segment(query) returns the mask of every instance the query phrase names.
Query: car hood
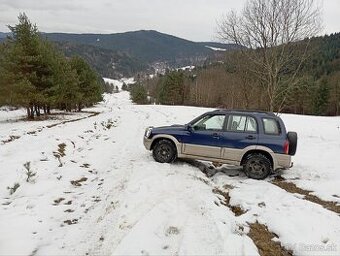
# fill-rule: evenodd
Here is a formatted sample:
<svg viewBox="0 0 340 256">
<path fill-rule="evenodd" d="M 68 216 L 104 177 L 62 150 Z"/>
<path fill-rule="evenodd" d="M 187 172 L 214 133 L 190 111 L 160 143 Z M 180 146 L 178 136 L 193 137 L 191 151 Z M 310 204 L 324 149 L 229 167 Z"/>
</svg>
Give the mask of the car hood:
<svg viewBox="0 0 340 256">
<path fill-rule="evenodd" d="M 182 131 L 186 130 L 186 129 L 185 125 L 170 125 L 172 126 L 155 127 L 152 128 L 152 133 L 154 134 L 165 133 L 169 133 L 178 131 Z"/>
</svg>

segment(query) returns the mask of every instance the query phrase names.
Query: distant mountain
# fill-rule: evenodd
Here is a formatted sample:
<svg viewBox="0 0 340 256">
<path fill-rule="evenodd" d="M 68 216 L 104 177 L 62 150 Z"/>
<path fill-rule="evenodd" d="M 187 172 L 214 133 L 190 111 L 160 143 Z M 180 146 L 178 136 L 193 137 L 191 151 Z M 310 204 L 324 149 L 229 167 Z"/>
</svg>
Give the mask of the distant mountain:
<svg viewBox="0 0 340 256">
<path fill-rule="evenodd" d="M 0 42 L 6 38 L 8 34 L 9 36 L 9 33 L 8 33 L 0 32 Z"/>
<path fill-rule="evenodd" d="M 210 49 L 201 44 L 151 30 L 143 30 L 139 31 L 114 34 L 76 34 L 54 33 L 45 34 L 47 38 L 53 41 L 67 41 L 100 47 L 104 49 L 120 51 L 136 58 L 145 63 L 166 62 L 173 64 L 191 61 L 199 60 L 212 54 L 212 49 Z"/>
<path fill-rule="evenodd" d="M 209 42 L 194 42 L 166 34 L 151 30 L 142 30 L 140 31 L 112 34 L 80 34 L 58 33 L 43 33 L 41 34 L 49 40 L 55 42 L 58 48 L 68 56 L 79 55 L 83 57 L 102 75 L 110 77 L 129 76 L 138 72 L 149 71 L 152 69 L 163 69 L 169 67 L 171 68 L 190 65 L 201 65 L 208 59 L 213 59 L 220 58 L 224 52 L 220 49 L 231 50 L 238 48 L 233 45 L 224 44 Z M 0 33 L 0 41 L 4 40 L 8 33 Z"/>
</svg>

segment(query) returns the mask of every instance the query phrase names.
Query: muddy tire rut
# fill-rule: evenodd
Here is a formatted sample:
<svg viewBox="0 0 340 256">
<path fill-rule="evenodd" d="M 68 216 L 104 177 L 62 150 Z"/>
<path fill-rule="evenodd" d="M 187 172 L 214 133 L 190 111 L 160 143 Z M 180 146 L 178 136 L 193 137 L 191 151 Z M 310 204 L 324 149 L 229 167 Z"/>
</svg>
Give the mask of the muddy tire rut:
<svg viewBox="0 0 340 256">
<path fill-rule="evenodd" d="M 279 237 L 275 234 L 274 233 L 269 231 L 267 226 L 264 225 L 257 222 L 249 224 L 250 230 L 248 234 L 249 237 L 251 238 L 258 249 L 260 255 L 263 256 L 271 256 L 275 255 L 280 256 L 292 256 L 293 252 L 290 250 L 288 250 L 282 246 L 280 242 L 272 240 L 275 238 L 278 239 Z"/>
<path fill-rule="evenodd" d="M 274 255 L 283 256 L 290 256 L 294 255 L 292 250 L 286 248 L 281 244 L 279 236 L 274 233 L 265 225 L 257 221 L 255 222 L 245 224 L 250 228 L 247 235 L 254 243 L 257 248 L 260 255 L 263 256 L 270 256 Z M 235 188 L 227 185 L 222 188 L 215 185 L 209 174 L 209 167 L 206 165 L 198 161 L 194 161 L 190 160 L 185 162 L 199 169 L 209 180 L 206 184 L 214 187 L 212 191 L 217 195 L 220 201 L 217 205 L 221 204 L 229 208 L 233 213 L 237 217 L 247 213 L 247 212 L 239 206 L 230 204 L 231 199 L 229 191 Z M 287 192 L 292 194 L 297 193 L 305 196 L 305 200 L 318 204 L 327 209 L 336 213 L 340 213 L 340 206 L 333 202 L 324 201 L 317 197 L 310 194 L 312 191 L 306 191 L 287 181 L 280 176 L 278 176 L 272 181 L 270 183 L 283 189 Z M 265 203 L 264 203 L 258 206 L 265 207 Z"/>
<path fill-rule="evenodd" d="M 340 214 L 340 205 L 336 202 L 323 200 L 316 196 L 311 194 L 313 192 L 311 191 L 305 190 L 296 186 L 295 184 L 286 180 L 282 177 L 281 176 L 277 176 L 271 183 L 283 189 L 289 193 L 303 195 L 304 197 L 303 199 L 319 205 L 328 210 L 334 212 L 338 214 Z"/>
</svg>

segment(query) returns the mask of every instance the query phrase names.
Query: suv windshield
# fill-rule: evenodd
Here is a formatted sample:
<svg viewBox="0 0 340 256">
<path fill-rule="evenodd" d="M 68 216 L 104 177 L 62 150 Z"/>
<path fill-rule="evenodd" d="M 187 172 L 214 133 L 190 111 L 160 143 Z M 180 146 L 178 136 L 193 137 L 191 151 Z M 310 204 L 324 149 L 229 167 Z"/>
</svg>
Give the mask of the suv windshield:
<svg viewBox="0 0 340 256">
<path fill-rule="evenodd" d="M 195 130 L 222 130 L 224 125 L 225 117 L 225 115 L 212 115 L 214 116 L 207 115 L 209 116 L 205 116 L 192 125 Z"/>
</svg>

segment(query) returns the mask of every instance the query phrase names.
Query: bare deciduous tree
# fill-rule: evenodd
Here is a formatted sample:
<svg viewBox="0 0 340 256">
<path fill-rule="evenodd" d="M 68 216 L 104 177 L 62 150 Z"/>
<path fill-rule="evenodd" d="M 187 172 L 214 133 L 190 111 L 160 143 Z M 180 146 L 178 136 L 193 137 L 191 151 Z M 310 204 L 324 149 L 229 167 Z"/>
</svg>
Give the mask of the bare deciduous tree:
<svg viewBox="0 0 340 256">
<path fill-rule="evenodd" d="M 288 92 L 293 88 L 298 85 L 298 79 L 297 75 L 306 59 L 308 55 L 309 38 L 318 34 L 321 30 L 321 9 L 316 0 L 248 0 L 242 12 L 239 14 L 233 11 L 223 16 L 218 24 L 218 35 L 223 41 L 230 42 L 243 46 L 241 51 L 251 65 L 248 66 L 249 70 L 257 76 L 266 91 L 268 110 L 272 111 L 276 110 L 279 111 L 283 108 Z M 292 45 L 291 43 L 299 41 L 305 39 L 302 43 Z"/>
</svg>

